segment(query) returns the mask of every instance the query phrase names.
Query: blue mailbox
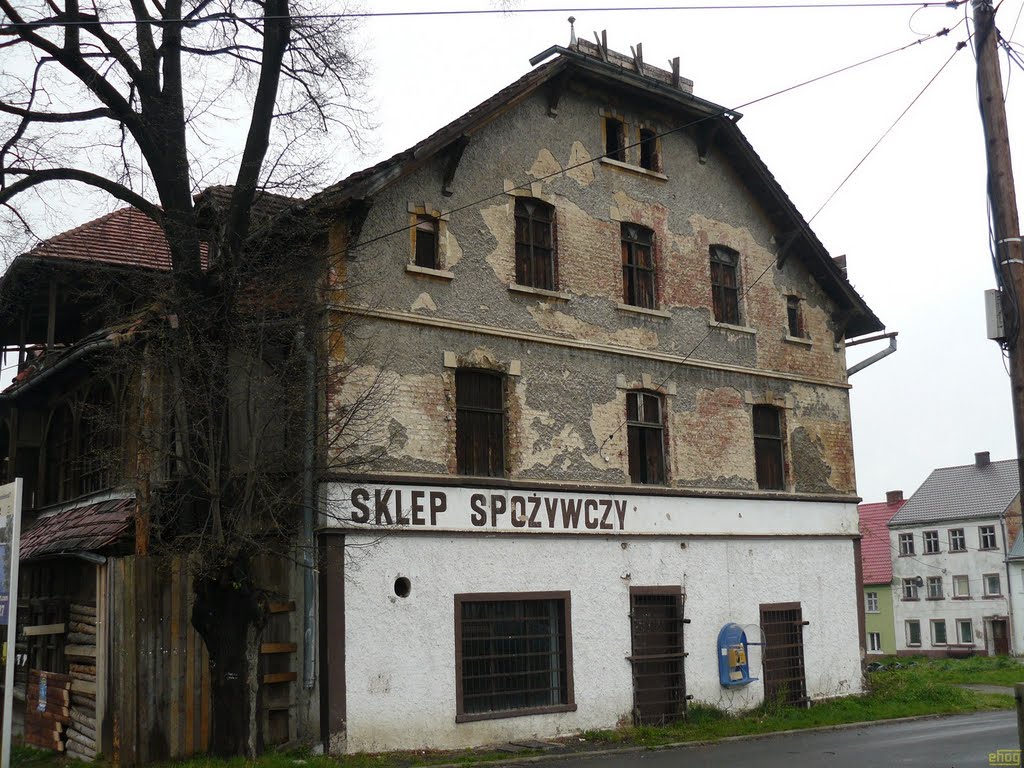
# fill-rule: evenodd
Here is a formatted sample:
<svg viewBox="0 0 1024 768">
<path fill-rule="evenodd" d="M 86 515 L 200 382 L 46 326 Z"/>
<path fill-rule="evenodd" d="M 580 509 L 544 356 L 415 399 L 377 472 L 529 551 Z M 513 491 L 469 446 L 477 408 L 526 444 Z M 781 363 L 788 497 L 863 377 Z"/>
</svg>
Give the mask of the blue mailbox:
<svg viewBox="0 0 1024 768">
<path fill-rule="evenodd" d="M 750 676 L 748 658 L 748 641 L 745 632 L 741 626 L 735 623 L 728 623 L 721 628 L 718 638 L 718 655 L 720 682 L 723 687 L 739 687 L 747 685 L 757 679 Z"/>
</svg>

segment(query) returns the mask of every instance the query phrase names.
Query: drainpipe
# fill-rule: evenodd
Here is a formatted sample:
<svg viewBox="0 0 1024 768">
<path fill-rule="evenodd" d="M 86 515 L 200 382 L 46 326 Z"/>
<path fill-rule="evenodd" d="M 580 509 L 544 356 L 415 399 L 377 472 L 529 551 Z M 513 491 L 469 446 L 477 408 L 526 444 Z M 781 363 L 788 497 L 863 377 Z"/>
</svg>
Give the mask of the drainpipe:
<svg viewBox="0 0 1024 768">
<path fill-rule="evenodd" d="M 1012 544 L 1007 540 L 1005 518 L 1005 511 L 1000 516 L 1000 526 L 1005 553 L 1004 560 L 1004 565 L 1007 578 L 1006 589 L 1007 623 L 1008 643 L 1010 655 L 1014 655 L 1020 652 L 1021 649 L 1016 648 L 1016 637 L 1014 633 L 1015 625 L 1015 620 L 1012 605 L 1012 591 L 1013 587 L 1011 575 L 1011 565 L 1008 558 Z"/>
<path fill-rule="evenodd" d="M 114 348 L 118 345 L 114 340 L 108 337 L 104 337 L 84 344 L 65 355 L 52 365 L 42 369 L 26 380 L 12 388 L 0 393 L 0 402 L 13 400 L 59 371 L 67 367 L 74 362 L 95 351 Z"/>
<path fill-rule="evenodd" d="M 847 370 L 847 376 L 849 377 L 897 351 L 897 342 L 896 338 L 899 332 L 894 332 L 846 343 L 847 348 L 854 345 L 878 340 L 885 338 L 889 338 L 889 347 L 854 365 Z"/>
<path fill-rule="evenodd" d="M 301 547 L 302 552 L 304 613 L 303 630 L 303 679 L 306 690 L 314 686 L 315 653 L 314 630 L 316 622 L 314 557 L 313 559 L 314 537 L 313 531 L 315 506 L 314 479 L 316 392 L 316 378 L 315 355 L 312 345 L 306 338 L 302 329 L 297 332 L 297 343 L 304 346 L 306 367 L 304 407 L 305 413 L 305 431 L 303 447 L 302 502 L 303 510 L 303 521 Z"/>
</svg>

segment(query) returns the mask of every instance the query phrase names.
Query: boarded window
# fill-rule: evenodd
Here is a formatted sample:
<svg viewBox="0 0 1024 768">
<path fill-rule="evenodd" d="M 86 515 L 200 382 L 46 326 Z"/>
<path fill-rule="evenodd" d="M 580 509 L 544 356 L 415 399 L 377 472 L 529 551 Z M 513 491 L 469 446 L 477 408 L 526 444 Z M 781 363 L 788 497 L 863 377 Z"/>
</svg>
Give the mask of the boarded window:
<svg viewBox="0 0 1024 768">
<path fill-rule="evenodd" d="M 415 242 L 415 265 L 424 268 L 439 269 L 438 256 L 438 222 L 436 218 L 421 214 L 416 216 L 416 224 L 414 236 Z"/>
<path fill-rule="evenodd" d="M 547 290 L 555 290 L 556 286 L 554 218 L 554 208 L 542 201 L 530 198 L 517 198 L 515 205 L 516 277 L 517 284 Z"/>
<path fill-rule="evenodd" d="M 710 252 L 710 261 L 712 296 L 714 319 L 718 322 L 739 325 L 741 321 L 739 307 L 738 253 L 722 246 L 712 246 Z"/>
<path fill-rule="evenodd" d="M 461 370 L 456 373 L 456 398 L 457 418 L 456 429 L 457 467 L 459 474 L 479 476 L 504 476 L 504 415 L 503 378 L 499 375 L 483 371 L 471 370 Z"/>
<path fill-rule="evenodd" d="M 638 725 L 660 725 L 676 721 L 685 716 L 686 702 L 683 599 L 680 587 L 630 587 L 632 654 L 630 658 L 633 676 L 634 723 Z"/>
<path fill-rule="evenodd" d="M 787 311 L 788 333 L 791 337 L 801 338 L 805 337 L 800 297 L 791 295 L 787 297 Z"/>
<path fill-rule="evenodd" d="M 656 171 L 660 170 L 657 149 L 657 135 L 653 130 L 647 129 L 640 129 L 639 133 L 640 163 L 641 167 L 649 170 Z"/>
<path fill-rule="evenodd" d="M 624 125 L 622 121 L 612 117 L 606 117 L 604 122 L 605 132 L 605 155 L 609 158 L 619 161 L 625 161 L 625 136 Z"/>
<path fill-rule="evenodd" d="M 753 422 L 756 474 L 757 484 L 760 489 L 777 490 L 785 490 L 784 458 L 781 415 L 778 408 L 764 405 L 755 405 L 753 411 Z"/>
<path fill-rule="evenodd" d="M 662 400 L 659 395 L 647 392 L 628 392 L 627 397 L 627 431 L 630 481 L 634 483 L 657 484 L 665 482 L 664 442 L 664 423 L 662 409 Z"/>
<path fill-rule="evenodd" d="M 655 272 L 653 250 L 653 231 L 635 224 L 622 224 L 621 232 L 624 303 L 634 306 L 651 309 L 655 308 Z"/>
<path fill-rule="evenodd" d="M 456 632 L 457 722 L 480 719 L 574 709 L 572 686 L 569 593 L 548 593 L 455 595 Z"/>
</svg>

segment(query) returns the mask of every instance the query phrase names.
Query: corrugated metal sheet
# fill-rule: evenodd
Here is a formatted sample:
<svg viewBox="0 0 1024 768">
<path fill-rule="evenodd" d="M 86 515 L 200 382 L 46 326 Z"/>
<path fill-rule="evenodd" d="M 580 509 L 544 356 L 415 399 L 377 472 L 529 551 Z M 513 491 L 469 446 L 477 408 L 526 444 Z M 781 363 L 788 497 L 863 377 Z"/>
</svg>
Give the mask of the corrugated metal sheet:
<svg viewBox="0 0 1024 768">
<path fill-rule="evenodd" d="M 997 517 L 1006 510 L 1019 492 L 1019 482 L 1016 459 L 989 463 L 981 468 L 974 464 L 935 469 L 920 487 L 890 521 L 889 527 L 952 520 Z"/>
</svg>

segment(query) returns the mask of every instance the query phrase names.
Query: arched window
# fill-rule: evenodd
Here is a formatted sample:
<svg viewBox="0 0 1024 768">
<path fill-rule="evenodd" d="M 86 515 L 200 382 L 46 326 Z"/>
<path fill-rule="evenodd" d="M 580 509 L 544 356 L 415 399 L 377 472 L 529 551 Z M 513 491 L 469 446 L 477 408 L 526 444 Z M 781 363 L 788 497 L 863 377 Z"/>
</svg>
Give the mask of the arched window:
<svg viewBox="0 0 1024 768">
<path fill-rule="evenodd" d="M 102 383 L 93 387 L 82 406 L 79 428 L 80 459 L 79 464 L 79 492 L 84 495 L 108 488 L 118 479 L 116 469 L 119 465 L 119 442 L 120 431 L 118 427 L 113 391 L 109 384 Z"/>
<path fill-rule="evenodd" d="M 58 405 L 51 414 L 46 436 L 44 460 L 44 498 L 46 504 L 53 504 L 72 498 L 74 490 L 74 417 L 69 404 L 65 402 Z"/>
</svg>

